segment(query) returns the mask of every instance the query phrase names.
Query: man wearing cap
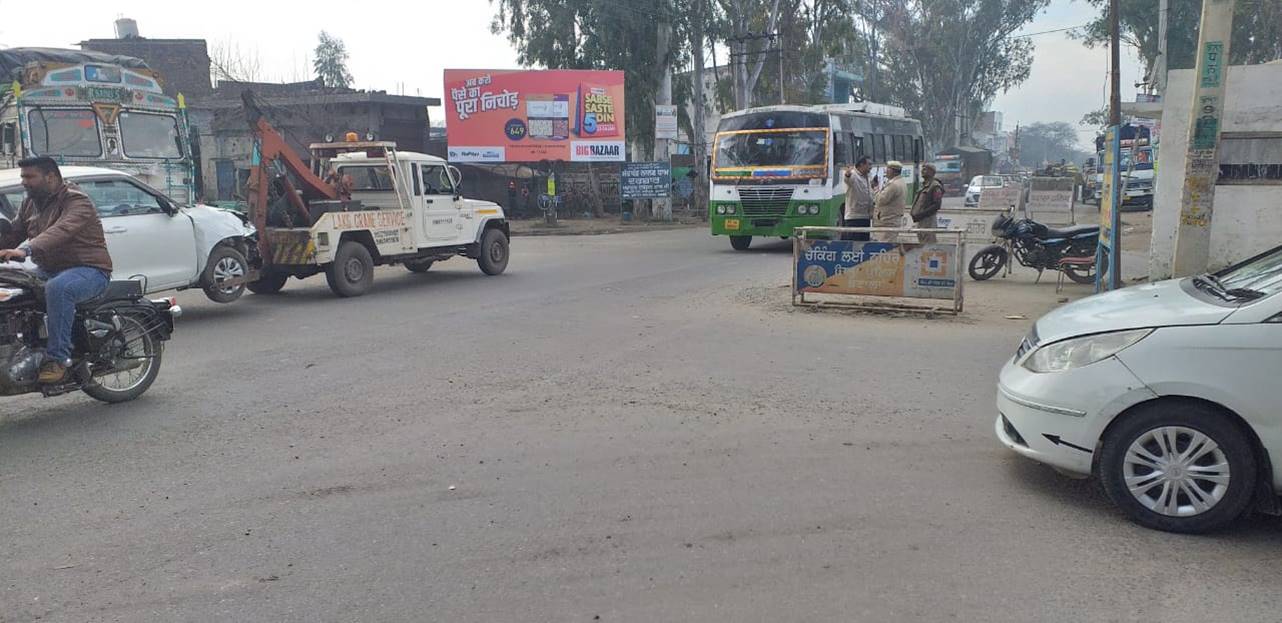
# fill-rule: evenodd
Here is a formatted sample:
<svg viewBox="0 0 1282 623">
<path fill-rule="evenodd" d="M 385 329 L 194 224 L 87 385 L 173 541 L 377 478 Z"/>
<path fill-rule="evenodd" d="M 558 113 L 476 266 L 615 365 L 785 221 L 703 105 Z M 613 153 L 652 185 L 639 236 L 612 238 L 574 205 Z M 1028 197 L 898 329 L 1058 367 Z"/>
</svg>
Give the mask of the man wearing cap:
<svg viewBox="0 0 1282 623">
<path fill-rule="evenodd" d="M 931 229 L 938 227 L 937 214 L 941 208 L 944 190 L 936 175 L 936 168 L 931 164 L 923 164 L 921 170 L 922 184 L 916 195 L 910 214 L 916 228 Z M 936 235 L 932 233 L 917 234 L 920 243 L 936 243 Z"/>
<path fill-rule="evenodd" d="M 872 227 L 897 228 L 902 226 L 902 219 L 907 206 L 907 189 L 906 182 L 902 175 L 903 164 L 898 161 L 891 161 L 886 164 L 886 181 L 878 192 L 875 198 L 872 223 Z M 892 242 L 897 239 L 897 234 L 886 232 L 873 233 L 873 241 Z"/>
</svg>

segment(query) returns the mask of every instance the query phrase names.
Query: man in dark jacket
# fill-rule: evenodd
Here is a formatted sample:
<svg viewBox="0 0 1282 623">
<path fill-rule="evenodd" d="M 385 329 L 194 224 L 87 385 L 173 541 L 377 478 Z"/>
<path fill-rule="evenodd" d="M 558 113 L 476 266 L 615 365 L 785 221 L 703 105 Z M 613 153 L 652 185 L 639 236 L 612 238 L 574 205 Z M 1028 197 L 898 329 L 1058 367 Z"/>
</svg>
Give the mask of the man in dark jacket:
<svg viewBox="0 0 1282 623">
<path fill-rule="evenodd" d="M 65 183 L 56 162 L 49 157 L 35 157 L 19 161 L 22 183 L 27 195 L 8 233 L 0 237 L 0 260 L 23 261 L 29 256 L 46 278 L 45 292 L 49 339 L 46 358 L 40 369 L 39 383 L 61 383 L 70 364 L 72 334 L 76 304 L 98 297 L 106 289 L 112 268 L 99 215 L 90 198 L 76 188 Z"/>
<path fill-rule="evenodd" d="M 933 164 L 924 164 L 921 169 L 922 183 L 915 198 L 910 214 L 914 222 L 914 227 L 925 229 L 938 227 L 937 214 L 942 206 L 942 200 L 945 193 L 942 185 L 936 176 L 936 170 Z M 919 243 L 936 243 L 936 235 L 932 233 L 918 234 Z"/>
</svg>

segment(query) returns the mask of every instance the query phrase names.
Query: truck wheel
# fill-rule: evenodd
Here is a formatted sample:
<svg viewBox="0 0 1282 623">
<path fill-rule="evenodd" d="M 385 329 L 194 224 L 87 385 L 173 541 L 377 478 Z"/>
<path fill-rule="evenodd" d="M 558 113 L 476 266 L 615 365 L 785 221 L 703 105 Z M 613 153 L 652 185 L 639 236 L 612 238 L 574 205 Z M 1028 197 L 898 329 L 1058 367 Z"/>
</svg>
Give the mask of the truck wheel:
<svg viewBox="0 0 1282 623">
<path fill-rule="evenodd" d="M 732 248 L 739 251 L 743 251 L 749 249 L 752 240 L 752 236 L 740 236 L 732 235 L 730 238 Z"/>
<path fill-rule="evenodd" d="M 425 273 L 430 269 L 434 262 L 434 260 L 411 260 L 404 262 L 405 268 L 411 272 L 416 273 Z"/>
<path fill-rule="evenodd" d="M 247 260 L 241 252 L 229 245 L 221 245 L 214 248 L 208 259 L 205 274 L 202 280 L 204 284 L 203 289 L 207 297 L 214 302 L 226 304 L 234 301 L 241 297 L 245 290 L 245 284 L 231 287 L 221 287 L 220 283 L 226 280 L 244 277 L 249 271 Z"/>
<path fill-rule="evenodd" d="M 326 269 L 327 282 L 334 293 L 341 297 L 355 297 L 364 294 L 372 284 L 374 268 L 373 260 L 368 250 L 362 245 L 351 240 L 340 243 L 333 261 Z"/>
<path fill-rule="evenodd" d="M 264 272 L 258 280 L 248 283 L 247 287 L 251 292 L 262 295 L 275 294 L 279 292 L 285 285 L 290 275 L 284 273 Z"/>
<path fill-rule="evenodd" d="M 492 276 L 501 274 L 507 267 L 509 256 L 509 240 L 500 229 L 491 228 L 485 231 L 481 240 L 478 259 L 478 264 L 484 273 Z"/>
</svg>

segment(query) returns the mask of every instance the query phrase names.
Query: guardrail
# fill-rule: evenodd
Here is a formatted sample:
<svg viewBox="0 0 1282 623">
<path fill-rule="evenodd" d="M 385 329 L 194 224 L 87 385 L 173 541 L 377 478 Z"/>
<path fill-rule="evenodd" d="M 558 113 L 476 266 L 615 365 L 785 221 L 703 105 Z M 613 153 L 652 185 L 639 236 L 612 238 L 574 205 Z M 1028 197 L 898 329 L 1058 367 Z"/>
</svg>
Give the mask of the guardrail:
<svg viewBox="0 0 1282 623">
<path fill-rule="evenodd" d="M 873 310 L 960 314 L 963 310 L 964 298 L 963 293 L 966 232 L 960 230 L 907 228 L 847 227 L 800 227 L 793 231 L 792 301 L 795 306 L 832 306 Z M 842 234 L 881 234 L 893 241 L 864 241 L 842 240 Z M 889 299 L 951 301 L 951 307 L 896 302 Z M 915 241 L 917 234 L 934 234 L 939 241 L 924 243 Z M 845 298 L 817 300 L 816 295 L 837 295 Z M 903 241 L 910 234 L 914 241 Z"/>
</svg>

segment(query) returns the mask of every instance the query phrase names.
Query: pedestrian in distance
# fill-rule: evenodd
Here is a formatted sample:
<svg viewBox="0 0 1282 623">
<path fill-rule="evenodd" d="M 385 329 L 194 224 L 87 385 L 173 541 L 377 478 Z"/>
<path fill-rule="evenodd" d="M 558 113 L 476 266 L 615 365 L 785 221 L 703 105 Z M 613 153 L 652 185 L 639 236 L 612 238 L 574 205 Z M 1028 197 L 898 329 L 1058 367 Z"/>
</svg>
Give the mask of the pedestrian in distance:
<svg viewBox="0 0 1282 623">
<path fill-rule="evenodd" d="M 886 180 L 874 198 L 874 205 L 872 226 L 882 228 L 896 228 L 901 227 L 906 209 L 908 190 L 902 174 L 903 166 L 899 161 L 891 161 L 886 164 Z M 882 242 L 894 242 L 897 238 L 896 233 L 884 232 L 873 233 L 872 240 Z"/>
<path fill-rule="evenodd" d="M 944 195 L 944 190 L 936 175 L 936 168 L 931 164 L 924 164 L 921 169 L 922 179 L 922 185 L 918 190 L 910 214 L 916 228 L 931 229 L 938 227 L 937 215 L 942 206 L 942 199 Z M 933 243 L 937 242 L 935 233 L 922 233 L 917 235 L 920 243 Z"/>
<path fill-rule="evenodd" d="M 869 177 L 872 168 L 870 158 L 861 155 L 852 169 L 847 169 L 844 174 L 847 187 L 842 226 L 848 227 L 866 227 L 870 225 L 873 212 L 874 202 L 873 191 Z M 869 241 L 869 236 L 866 231 L 856 233 L 843 233 L 842 240 Z"/>
</svg>

